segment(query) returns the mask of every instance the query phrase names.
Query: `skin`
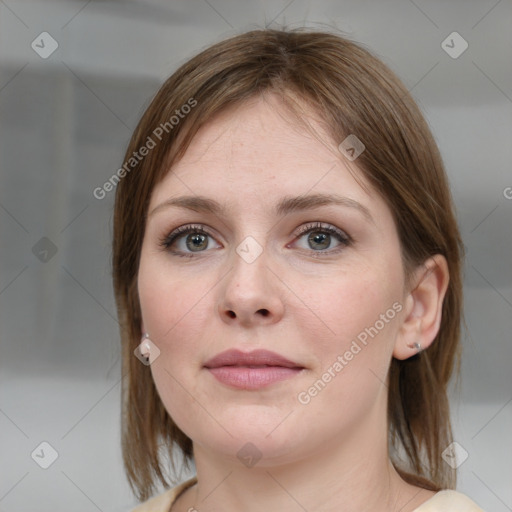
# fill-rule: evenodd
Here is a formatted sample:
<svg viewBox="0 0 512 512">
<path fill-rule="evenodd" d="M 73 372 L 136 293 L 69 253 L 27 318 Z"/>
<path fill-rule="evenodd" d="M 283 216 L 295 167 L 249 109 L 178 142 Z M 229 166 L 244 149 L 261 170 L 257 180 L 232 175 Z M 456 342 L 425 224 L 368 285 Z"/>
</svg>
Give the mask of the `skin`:
<svg viewBox="0 0 512 512">
<path fill-rule="evenodd" d="M 404 359 L 415 354 L 414 341 L 427 348 L 439 329 L 442 302 L 449 279 L 445 258 L 437 255 L 416 270 L 410 288 L 406 288 L 398 235 L 390 210 L 377 192 L 356 182 L 347 165 L 363 179 L 355 164 L 346 161 L 311 113 L 310 120 L 321 140 L 299 125 L 272 94 L 223 112 L 198 132 L 184 156 L 153 190 L 141 256 L 138 282 L 144 330 L 161 352 L 150 368 L 160 396 L 173 420 L 193 441 L 198 483 L 181 495 L 171 510 L 279 510 L 412 511 L 434 494 L 405 483 L 391 466 L 387 448 L 387 373 L 392 357 Z M 211 357 L 229 348 L 272 350 L 300 364 L 305 370 L 292 378 L 255 391 L 233 389 L 217 381 L 202 365 Z M 347 351 L 357 336 L 393 307 L 397 302 L 402 308 L 306 405 L 298 401 L 298 394 L 307 390 Z M 273 208 L 283 196 L 302 196 L 316 193 L 335 193 L 361 203 L 371 215 L 371 221 L 356 208 L 343 205 L 326 205 L 277 217 Z M 209 231 L 208 244 L 195 252 L 186 245 L 187 232 L 167 249 L 160 242 L 175 229 L 186 224 L 202 224 Z M 228 207 L 219 215 L 163 205 L 168 199 L 189 195 L 207 196 Z M 354 240 L 347 247 L 331 235 L 321 248 L 307 237 L 322 234 L 321 227 L 302 235 L 296 230 L 315 222 L 338 228 Z M 235 251 L 249 235 L 261 245 L 262 253 L 250 264 Z M 236 453 L 250 441 L 262 458 L 252 467 L 246 467 Z M 170 250 L 180 251 L 193 257 L 180 257 Z"/>
</svg>

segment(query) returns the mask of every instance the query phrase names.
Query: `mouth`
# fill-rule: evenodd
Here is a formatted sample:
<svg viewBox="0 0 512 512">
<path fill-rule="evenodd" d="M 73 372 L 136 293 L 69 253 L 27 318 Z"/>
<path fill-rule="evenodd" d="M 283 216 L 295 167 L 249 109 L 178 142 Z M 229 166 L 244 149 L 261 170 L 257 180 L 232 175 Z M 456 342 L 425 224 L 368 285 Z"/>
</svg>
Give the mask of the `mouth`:
<svg viewBox="0 0 512 512">
<path fill-rule="evenodd" d="M 255 350 L 248 353 L 233 349 L 221 353 L 206 362 L 204 366 L 218 381 L 233 388 L 249 390 L 259 389 L 280 381 L 289 379 L 301 373 L 304 367 L 276 353 L 265 350 Z"/>
</svg>

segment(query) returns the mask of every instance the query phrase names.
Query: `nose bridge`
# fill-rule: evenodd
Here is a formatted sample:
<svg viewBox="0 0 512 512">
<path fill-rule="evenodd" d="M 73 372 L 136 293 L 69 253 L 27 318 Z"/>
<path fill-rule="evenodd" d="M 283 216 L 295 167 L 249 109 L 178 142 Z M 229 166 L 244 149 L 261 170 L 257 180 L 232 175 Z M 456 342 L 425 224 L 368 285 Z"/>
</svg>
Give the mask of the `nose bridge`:
<svg viewBox="0 0 512 512">
<path fill-rule="evenodd" d="M 260 265 L 262 260 L 267 256 L 267 253 L 264 258 L 261 257 L 267 246 L 266 240 L 262 240 L 262 236 L 259 236 L 261 243 L 256 240 L 257 239 L 250 235 L 244 238 L 238 245 L 235 252 L 246 264 L 251 265 L 260 259 Z"/>
<path fill-rule="evenodd" d="M 249 296 L 254 294 L 258 291 L 262 293 L 267 281 L 266 276 L 268 272 L 269 256 L 269 252 L 262 239 L 262 243 L 258 242 L 254 236 L 246 236 L 235 248 L 231 261 L 233 267 L 232 270 L 230 280 L 238 288 L 245 287 L 245 290 L 240 290 L 239 294 Z"/>
</svg>

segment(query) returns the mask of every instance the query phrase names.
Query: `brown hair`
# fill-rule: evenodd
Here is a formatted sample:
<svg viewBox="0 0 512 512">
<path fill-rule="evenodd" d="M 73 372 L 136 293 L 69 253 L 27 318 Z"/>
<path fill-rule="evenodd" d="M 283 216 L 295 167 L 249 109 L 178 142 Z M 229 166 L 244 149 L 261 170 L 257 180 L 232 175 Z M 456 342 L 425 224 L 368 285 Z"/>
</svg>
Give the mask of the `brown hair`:
<svg viewBox="0 0 512 512">
<path fill-rule="evenodd" d="M 175 424 L 164 408 L 152 379 L 150 368 L 141 364 L 133 354 L 141 338 L 141 316 L 137 288 L 137 275 L 148 205 L 153 188 L 184 153 L 197 131 L 218 112 L 267 92 L 280 93 L 283 99 L 298 98 L 321 116 L 334 141 L 340 142 L 350 134 L 355 134 L 367 148 L 357 159 L 357 167 L 387 202 L 394 216 L 400 239 L 406 277 L 433 254 L 443 254 L 448 263 L 450 281 L 443 304 L 441 326 L 435 341 L 428 349 L 407 360 L 392 359 L 389 375 L 388 415 L 391 456 L 396 469 L 406 481 L 433 490 L 455 487 L 455 474 L 441 458 L 441 452 L 452 442 L 447 387 L 455 362 L 459 361 L 459 343 L 462 312 L 462 292 L 461 271 L 462 247 L 444 167 L 434 139 L 419 109 L 400 80 L 378 59 L 361 46 L 334 33 L 300 30 L 257 30 L 241 34 L 211 46 L 184 64 L 164 83 L 143 115 L 131 138 L 125 157 L 132 169 L 125 167 L 116 192 L 113 240 L 113 277 L 122 339 L 122 446 L 124 463 L 130 485 L 140 500 L 146 499 L 154 492 L 159 481 L 167 488 L 166 466 L 175 459 L 175 446 L 179 447 L 188 462 L 192 459 L 192 442 Z M 130 160 L 150 139 L 158 143 L 140 161 Z M 168 121 L 184 111 L 177 123 Z"/>
</svg>

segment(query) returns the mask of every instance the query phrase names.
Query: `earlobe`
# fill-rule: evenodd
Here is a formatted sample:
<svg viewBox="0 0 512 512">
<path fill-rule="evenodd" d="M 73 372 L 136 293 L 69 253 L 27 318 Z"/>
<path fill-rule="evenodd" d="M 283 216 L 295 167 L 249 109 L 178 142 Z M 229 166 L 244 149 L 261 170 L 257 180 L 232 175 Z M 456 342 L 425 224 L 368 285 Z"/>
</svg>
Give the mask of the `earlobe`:
<svg viewBox="0 0 512 512">
<path fill-rule="evenodd" d="M 449 280 L 448 264 L 444 256 L 437 254 L 429 259 L 417 269 L 410 291 L 406 299 L 406 305 L 402 324 L 396 339 L 393 354 L 396 359 L 404 360 L 426 349 L 431 345 L 439 331 L 442 315 L 442 307 Z"/>
</svg>

